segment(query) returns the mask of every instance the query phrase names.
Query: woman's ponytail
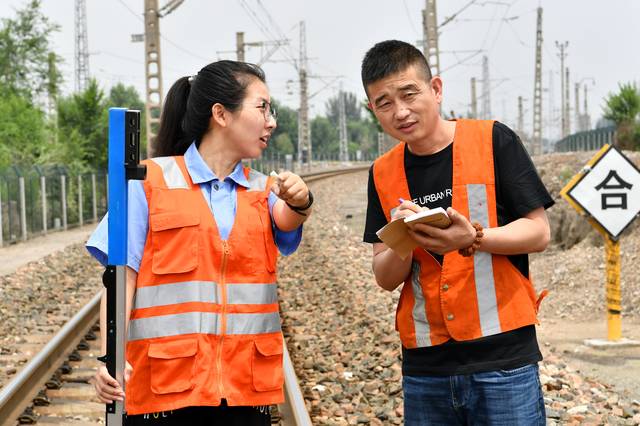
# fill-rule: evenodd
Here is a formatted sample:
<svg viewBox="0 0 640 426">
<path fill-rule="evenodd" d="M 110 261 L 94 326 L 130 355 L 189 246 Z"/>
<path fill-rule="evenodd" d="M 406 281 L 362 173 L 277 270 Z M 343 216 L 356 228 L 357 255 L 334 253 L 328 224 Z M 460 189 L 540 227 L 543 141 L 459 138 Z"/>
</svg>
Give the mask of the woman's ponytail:
<svg viewBox="0 0 640 426">
<path fill-rule="evenodd" d="M 182 77 L 175 82 L 168 92 L 164 102 L 160 119 L 160 124 L 155 143 L 154 156 L 162 156 L 183 155 L 186 151 L 191 141 L 186 142 L 183 127 L 183 122 L 186 110 L 191 87 L 188 77 Z"/>
</svg>

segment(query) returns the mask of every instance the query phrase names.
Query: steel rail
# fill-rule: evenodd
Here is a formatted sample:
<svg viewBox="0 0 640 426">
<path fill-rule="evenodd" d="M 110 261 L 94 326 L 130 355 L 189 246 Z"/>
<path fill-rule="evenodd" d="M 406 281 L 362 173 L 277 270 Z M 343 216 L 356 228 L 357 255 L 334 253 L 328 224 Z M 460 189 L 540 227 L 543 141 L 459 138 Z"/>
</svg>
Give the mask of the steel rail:
<svg viewBox="0 0 640 426">
<path fill-rule="evenodd" d="M 7 385 L 0 390 L 0 424 L 4 425 L 16 419 L 26 408 L 32 404 L 32 400 L 43 386 L 46 381 L 57 369 L 68 355 L 69 351 L 78 344 L 99 318 L 100 299 L 102 294 L 102 289 L 72 318 L 63 326 L 35 357 L 29 361 Z M 312 425 L 290 356 L 285 344 L 283 354 L 283 365 L 285 381 L 285 403 L 279 406 L 283 426 L 308 426 Z M 371 165 L 366 165 L 301 174 L 300 176 L 308 182 L 319 180 L 343 174 L 367 170 Z"/>
<path fill-rule="evenodd" d="M 284 389 L 285 397 L 285 403 L 278 406 L 283 426 L 311 426 L 312 424 L 298 380 L 287 348 L 285 343 L 283 355 L 283 364 L 285 383 Z"/>
<path fill-rule="evenodd" d="M 307 182 L 310 182 L 325 178 L 331 177 L 339 175 L 348 173 L 352 173 L 360 171 L 367 170 L 371 167 L 371 164 L 361 165 L 345 168 L 341 168 L 305 173 L 299 175 Z"/>
<path fill-rule="evenodd" d="M 69 354 L 70 349 L 76 346 L 99 318 L 100 297 L 103 291 L 99 291 L 75 316 L 65 324 L 43 348 L 20 371 L 13 380 L 0 390 L 0 424 L 4 425 L 17 418 L 31 402 L 48 379 L 59 367 Z"/>
</svg>

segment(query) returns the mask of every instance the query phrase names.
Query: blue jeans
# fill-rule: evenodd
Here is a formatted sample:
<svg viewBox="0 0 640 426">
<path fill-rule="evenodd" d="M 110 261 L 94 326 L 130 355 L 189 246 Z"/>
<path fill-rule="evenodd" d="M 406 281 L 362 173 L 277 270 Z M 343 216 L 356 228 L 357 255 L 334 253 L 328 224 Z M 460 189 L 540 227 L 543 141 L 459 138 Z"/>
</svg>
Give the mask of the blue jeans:
<svg viewBox="0 0 640 426">
<path fill-rule="evenodd" d="M 546 425 L 545 409 L 538 372 L 537 363 L 510 370 L 501 370 L 464 375 L 446 376 L 403 376 L 404 407 L 405 425 L 410 426 L 437 425 L 503 425 L 513 426 Z"/>
</svg>

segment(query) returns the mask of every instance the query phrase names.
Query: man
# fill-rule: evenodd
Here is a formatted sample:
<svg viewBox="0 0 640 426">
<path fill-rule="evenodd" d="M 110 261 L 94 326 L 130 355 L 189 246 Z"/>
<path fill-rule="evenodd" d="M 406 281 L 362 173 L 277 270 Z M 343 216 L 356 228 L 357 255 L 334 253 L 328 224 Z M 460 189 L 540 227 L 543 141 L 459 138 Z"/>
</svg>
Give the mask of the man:
<svg viewBox="0 0 640 426">
<path fill-rule="evenodd" d="M 396 324 L 403 346 L 403 385 L 406 425 L 460 424 L 545 425 L 545 409 L 539 382 L 537 362 L 542 359 L 537 343 L 535 328 L 537 310 L 541 297 L 537 296 L 529 278 L 527 253 L 544 251 L 551 237 L 545 211 L 553 202 L 517 136 L 503 124 L 491 121 L 468 120 L 446 121 L 439 114 L 444 84 L 439 76 L 432 76 L 425 57 L 413 45 L 393 40 L 379 43 L 368 51 L 362 63 L 362 80 L 370 105 L 385 132 L 402 142 L 376 161 L 370 171 L 367 214 L 364 241 L 373 244 L 373 270 L 379 286 L 391 292 L 404 282 L 396 314 Z M 452 223 L 445 230 L 418 223 L 411 226 L 410 235 L 420 247 L 403 260 L 377 238 L 376 231 L 392 220 L 409 216 L 422 208 L 445 207 Z"/>
</svg>

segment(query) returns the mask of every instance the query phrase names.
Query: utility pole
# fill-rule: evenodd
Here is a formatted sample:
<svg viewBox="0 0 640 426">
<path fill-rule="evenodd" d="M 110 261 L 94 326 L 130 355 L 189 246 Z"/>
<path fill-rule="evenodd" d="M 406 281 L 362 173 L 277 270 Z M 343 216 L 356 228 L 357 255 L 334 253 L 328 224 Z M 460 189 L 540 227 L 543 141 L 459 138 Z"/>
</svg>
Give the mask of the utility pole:
<svg viewBox="0 0 640 426">
<path fill-rule="evenodd" d="M 471 81 L 471 118 L 476 119 L 478 118 L 477 104 L 476 87 L 476 78 L 472 76 Z"/>
<path fill-rule="evenodd" d="M 298 116 L 298 148 L 297 157 L 300 170 L 304 162 L 310 170 L 312 153 L 310 130 L 308 115 L 308 86 L 307 63 L 306 38 L 305 21 L 300 21 L 300 53 L 298 68 L 300 87 L 300 106 Z"/>
<path fill-rule="evenodd" d="M 550 140 L 554 139 L 552 138 L 553 133 L 552 129 L 556 129 L 553 125 L 555 121 L 554 100 L 554 84 L 553 71 L 549 69 L 549 89 L 548 93 L 549 99 L 549 105 L 548 126 L 547 125 L 548 132 L 547 134 L 549 139 Z"/>
<path fill-rule="evenodd" d="M 75 0 L 75 92 L 82 92 L 87 88 L 90 76 L 89 69 L 88 37 L 86 13 L 86 0 Z"/>
<path fill-rule="evenodd" d="M 179 7 L 185 0 L 168 0 L 164 6 L 158 8 L 158 0 L 144 0 L 144 20 L 145 32 L 142 34 L 131 34 L 131 42 L 145 42 L 145 76 L 146 88 L 145 107 L 147 144 L 146 151 L 147 158 L 153 157 L 153 146 L 155 142 L 156 133 L 159 125 L 162 102 L 162 74 L 160 40 L 160 31 L 159 26 L 160 18 L 165 17 Z"/>
<path fill-rule="evenodd" d="M 565 136 L 571 134 L 570 106 L 570 81 L 569 76 L 570 74 L 568 66 L 565 69 L 566 74 L 565 77 L 565 103 L 566 101 L 565 110 L 565 116 L 566 114 L 565 123 L 566 128 L 565 131 Z"/>
<path fill-rule="evenodd" d="M 159 21 L 160 15 L 158 7 L 158 0 L 145 0 L 144 18 L 145 28 L 145 33 L 144 37 L 145 45 L 145 62 L 146 96 L 145 112 L 146 122 L 147 146 L 146 150 L 147 158 L 152 158 L 154 151 L 154 147 L 157 130 L 159 125 L 163 91 L 162 86 L 162 76 Z"/>
<path fill-rule="evenodd" d="M 241 62 L 245 62 L 246 52 L 246 47 L 254 47 L 273 46 L 271 50 L 260 59 L 261 60 L 255 64 L 260 65 L 268 60 L 272 53 L 273 53 L 282 45 L 287 44 L 289 40 L 276 40 L 272 41 L 250 42 L 244 42 L 244 32 L 236 32 L 236 54 L 237 60 Z"/>
<path fill-rule="evenodd" d="M 568 45 L 568 40 L 562 43 L 556 42 L 556 46 L 560 51 L 559 55 L 561 63 L 561 71 L 560 69 L 561 77 L 561 138 L 567 137 L 568 133 L 568 127 L 566 123 L 567 115 L 566 109 L 565 90 L 565 73 L 564 62 L 567 55 L 565 50 Z"/>
<path fill-rule="evenodd" d="M 237 61 L 241 62 L 245 62 L 245 49 L 244 36 L 244 32 L 236 32 L 236 45 Z"/>
<path fill-rule="evenodd" d="M 521 139 L 524 139 L 524 135 L 523 130 L 524 126 L 523 105 L 523 100 L 522 96 L 518 96 L 518 111 L 517 128 L 517 132 Z"/>
<path fill-rule="evenodd" d="M 584 125 L 584 130 L 590 130 L 591 126 L 590 121 L 590 117 L 588 111 L 587 94 L 588 96 L 587 89 L 588 91 L 587 86 L 588 85 L 584 84 L 584 121 L 583 119 Z"/>
<path fill-rule="evenodd" d="M 481 119 L 491 119 L 491 111 L 490 88 L 490 83 L 489 70 L 488 57 L 483 55 L 482 65 L 483 69 L 482 70 L 483 77 L 482 90 L 482 100 Z"/>
<path fill-rule="evenodd" d="M 425 8 L 422 12 L 423 22 L 423 48 L 424 54 L 431 69 L 432 75 L 440 75 L 439 53 L 438 40 L 438 29 L 436 9 L 436 0 L 426 0 Z"/>
<path fill-rule="evenodd" d="M 341 85 L 339 95 L 339 153 L 340 161 L 345 162 L 349 162 L 348 151 L 348 146 L 347 127 L 346 123 L 345 100 L 345 94 L 342 88 L 342 83 Z"/>
<path fill-rule="evenodd" d="M 535 68 L 534 86 L 533 109 L 533 125 L 531 145 L 532 145 L 532 152 L 536 152 L 541 155 L 543 151 L 542 140 L 542 63 L 542 45 L 543 41 L 542 30 L 542 8 L 538 6 L 537 11 L 536 45 Z"/>
<path fill-rule="evenodd" d="M 574 109 L 575 119 L 575 123 L 576 131 L 581 131 L 586 130 L 583 127 L 582 120 L 579 107 L 579 93 L 580 85 L 579 83 L 575 83 L 575 105 Z"/>
</svg>

